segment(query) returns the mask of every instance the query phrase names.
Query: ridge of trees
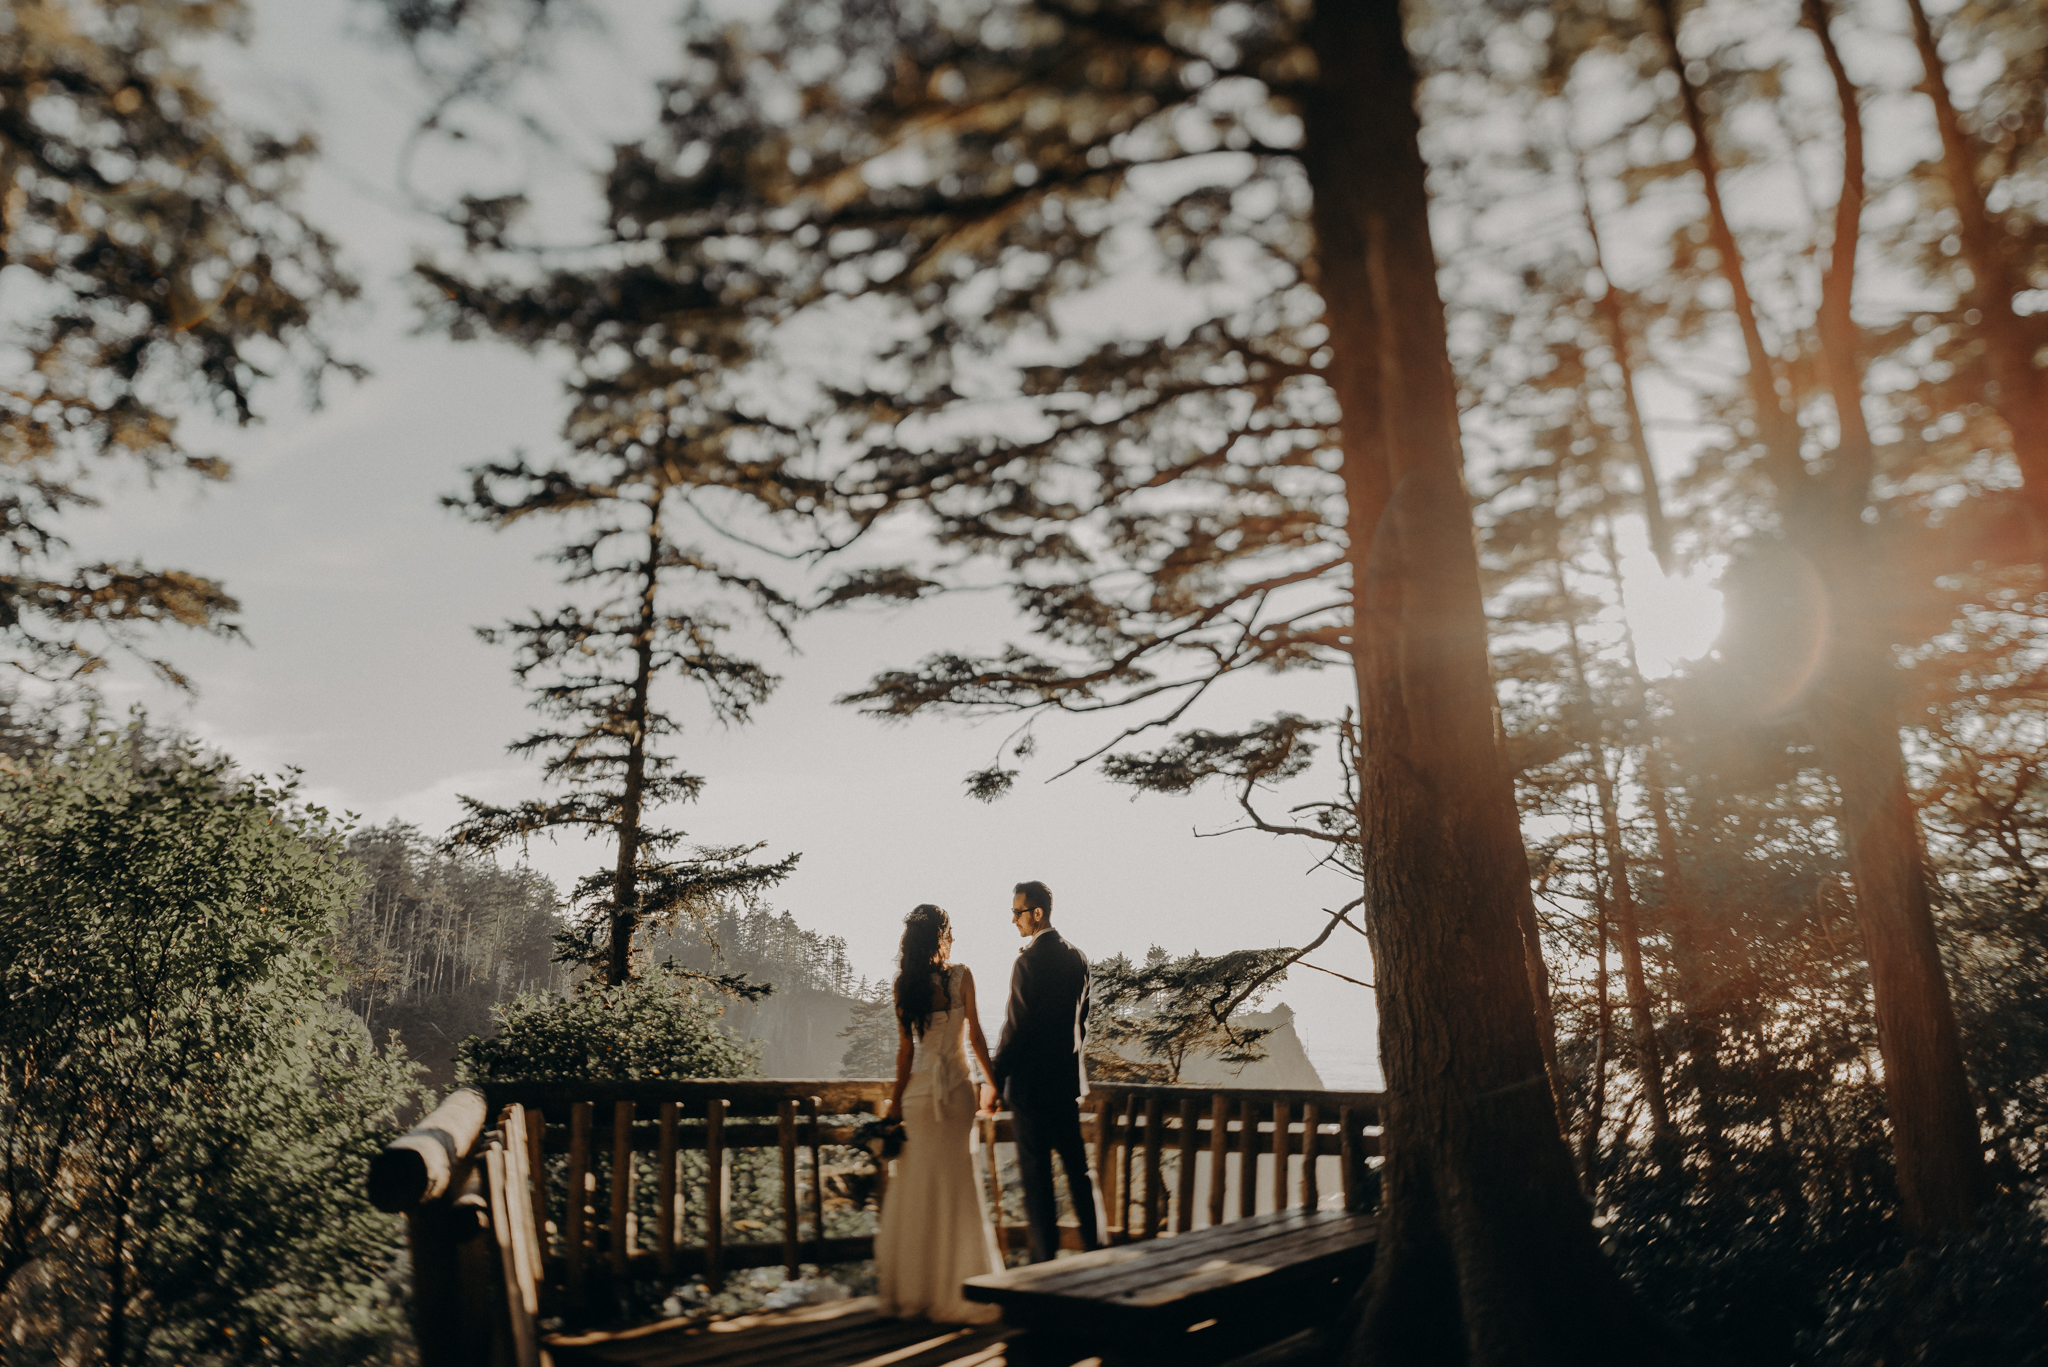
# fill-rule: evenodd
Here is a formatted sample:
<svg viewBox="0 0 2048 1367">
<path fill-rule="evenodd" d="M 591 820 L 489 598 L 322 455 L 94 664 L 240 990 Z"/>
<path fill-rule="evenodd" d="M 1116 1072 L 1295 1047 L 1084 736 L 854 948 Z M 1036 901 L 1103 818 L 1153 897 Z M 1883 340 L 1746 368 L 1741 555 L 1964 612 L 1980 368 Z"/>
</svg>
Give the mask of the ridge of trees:
<svg viewBox="0 0 2048 1367">
<path fill-rule="evenodd" d="M 853 998 L 866 995 L 866 983 L 857 981 L 849 960 L 845 938 L 805 928 L 787 910 L 777 913 L 765 907 L 727 907 L 678 925 L 674 933 L 651 946 L 652 954 L 666 956 L 692 972 L 711 976 L 730 975 L 749 982 L 770 985 L 777 991 L 802 990 Z"/>
<path fill-rule="evenodd" d="M 565 988 L 569 972 L 553 959 L 560 898 L 551 882 L 530 868 L 504 869 L 481 857 L 445 855 L 419 829 L 396 819 L 383 826 L 350 833 L 347 852 L 364 876 L 363 893 L 336 936 L 335 953 L 346 979 L 341 1003 L 363 1020 L 373 1040 L 398 1031 L 414 1056 L 445 1054 L 464 1038 L 490 1030 L 493 1008 L 516 996 Z"/>
</svg>

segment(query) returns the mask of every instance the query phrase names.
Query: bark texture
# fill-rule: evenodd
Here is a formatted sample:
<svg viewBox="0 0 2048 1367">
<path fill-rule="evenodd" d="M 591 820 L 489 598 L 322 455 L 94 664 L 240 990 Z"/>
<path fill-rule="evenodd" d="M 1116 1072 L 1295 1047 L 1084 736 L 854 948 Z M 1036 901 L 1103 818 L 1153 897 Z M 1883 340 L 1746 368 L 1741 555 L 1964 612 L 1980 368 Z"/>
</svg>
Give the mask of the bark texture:
<svg viewBox="0 0 2048 1367">
<path fill-rule="evenodd" d="M 1943 152 L 1942 167 L 1958 217 L 1960 240 L 1974 280 L 1971 300 L 1982 316 L 1977 330 L 1986 347 L 1987 366 L 1994 386 L 1993 405 L 2007 424 L 2037 539 L 2048 534 L 2048 377 L 2034 366 L 2032 338 L 2012 305 L 2018 278 L 1998 227 L 1990 215 L 1976 169 L 1976 155 L 1949 94 L 1945 64 L 1922 0 L 1907 0 L 1925 78 L 1922 88 L 1932 101 Z"/>
<path fill-rule="evenodd" d="M 1826 0 L 1806 0 L 1802 15 L 1819 40 L 1837 90 L 1843 126 L 1844 172 L 1818 318 L 1825 356 L 1824 371 L 1841 425 L 1831 470 L 1810 471 L 1801 452 L 1802 434 L 1780 384 L 1780 364 L 1763 343 L 1737 240 L 1724 211 L 1710 129 L 1678 43 L 1676 0 L 1655 0 L 1664 20 L 1672 63 L 1707 204 L 1709 234 L 1729 283 L 1749 365 L 1747 381 L 1765 468 L 1774 485 L 1790 575 L 1811 574 L 1819 587 L 1823 612 L 1816 679 L 1797 700 L 1814 724 L 1823 762 L 1839 786 L 1844 851 L 1855 886 L 1855 904 L 1871 977 L 1903 1214 L 1911 1227 L 1926 1233 L 1967 1225 L 1985 1188 L 1984 1162 L 1949 989 L 1936 940 L 1921 832 L 1906 789 L 1898 730 L 1896 670 L 1885 613 L 1885 570 L 1862 514 L 1869 501 L 1873 456 L 1861 411 L 1863 372 L 1852 308 L 1864 173 L 1859 99 L 1833 44 Z"/>
<path fill-rule="evenodd" d="M 618 821 L 618 847 L 613 889 L 607 981 L 616 986 L 632 979 L 632 949 L 639 925 L 641 907 L 639 870 L 648 758 L 647 750 L 657 615 L 657 595 L 662 565 L 661 494 L 649 498 L 648 557 L 641 571 L 643 578 L 634 639 L 634 680 L 628 697 L 626 747 L 622 797 Z"/>
<path fill-rule="evenodd" d="M 1320 277 L 1331 329 L 1331 380 L 1341 402 L 1363 742 L 1360 813 L 1388 1104 L 1380 1258 L 1348 1355 L 1356 1363 L 1508 1367 L 1686 1361 L 1687 1351 L 1635 1305 L 1601 1256 L 1549 1094 L 1517 910 L 1528 877 L 1508 771 L 1496 742 L 1483 613 L 1413 103 L 1413 80 L 1395 0 L 1321 4 L 1311 31 L 1321 75 L 1303 99 Z"/>
</svg>

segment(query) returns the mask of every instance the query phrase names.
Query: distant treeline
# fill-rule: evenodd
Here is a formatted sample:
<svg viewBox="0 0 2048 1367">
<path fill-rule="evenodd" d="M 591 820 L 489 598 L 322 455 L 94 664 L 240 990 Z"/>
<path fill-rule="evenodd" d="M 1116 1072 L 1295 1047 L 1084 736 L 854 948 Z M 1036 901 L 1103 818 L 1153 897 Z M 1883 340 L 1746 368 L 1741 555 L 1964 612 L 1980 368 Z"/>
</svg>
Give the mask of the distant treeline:
<svg viewBox="0 0 2048 1367">
<path fill-rule="evenodd" d="M 416 827 L 397 820 L 352 834 L 346 850 L 365 875 L 364 893 L 337 938 L 336 949 L 347 976 L 343 1004 L 361 1019 L 380 1043 L 395 1029 L 414 1052 L 439 1058 L 466 1037 L 492 1030 L 492 1008 L 524 992 L 558 990 L 568 985 L 568 968 L 552 960 L 561 901 L 553 882 L 528 867 L 505 869 L 477 855 L 445 855 Z"/>
<path fill-rule="evenodd" d="M 476 854 L 444 852 L 416 826 L 396 820 L 351 835 L 346 850 L 365 876 L 362 894 L 334 944 L 347 981 L 342 1000 L 381 1044 L 395 1030 L 413 1054 L 433 1064 L 445 1061 L 464 1038 L 495 1032 L 494 1010 L 525 993 L 566 991 L 577 970 L 555 959 L 564 903 L 553 881 L 528 867 L 504 868 Z M 846 997 L 863 996 L 868 986 L 851 967 L 844 938 L 804 929 L 788 911 L 735 907 L 654 940 L 649 957 L 704 975 L 740 976 L 779 992 L 806 990 Z"/>
<path fill-rule="evenodd" d="M 848 959 L 845 939 L 804 929 L 788 911 L 730 907 L 698 921 L 685 921 L 673 935 L 654 940 L 651 957 L 657 962 L 670 958 L 679 966 L 699 973 L 740 974 L 780 990 L 807 989 L 848 997 L 866 996 L 866 982 L 856 975 Z"/>
</svg>

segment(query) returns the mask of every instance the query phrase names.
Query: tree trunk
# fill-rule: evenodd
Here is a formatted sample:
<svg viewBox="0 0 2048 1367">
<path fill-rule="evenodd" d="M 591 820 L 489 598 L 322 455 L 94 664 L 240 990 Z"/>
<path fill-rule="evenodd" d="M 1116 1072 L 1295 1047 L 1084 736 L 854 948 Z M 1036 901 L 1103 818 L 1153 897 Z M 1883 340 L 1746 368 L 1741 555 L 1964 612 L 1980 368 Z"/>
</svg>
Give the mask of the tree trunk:
<svg viewBox="0 0 2048 1367">
<path fill-rule="evenodd" d="M 1758 439 L 1764 450 L 1764 468 L 1778 487 L 1781 503 L 1798 498 L 1805 475 L 1799 429 L 1778 388 L 1778 365 L 1765 344 L 1742 264 L 1743 258 L 1722 201 L 1718 164 L 1699 94 L 1678 45 L 1677 0 L 1651 0 L 1661 17 L 1680 96 L 1682 113 L 1693 138 L 1692 158 L 1702 178 L 1709 241 L 1717 254 L 1732 295 L 1732 306 L 1743 342 Z"/>
<path fill-rule="evenodd" d="M 1976 1107 L 1962 1061 L 1959 1030 L 1936 938 L 1921 829 L 1909 794 L 1893 716 L 1896 670 L 1885 643 L 1868 639 L 1862 647 L 1834 651 L 1829 685 L 1813 710 L 1819 721 L 1827 763 L 1839 786 L 1841 827 L 1864 952 L 1868 961 L 1903 1213 L 1913 1229 L 1931 1232 L 1966 1227 L 1985 1193 L 1986 1170 Z M 1840 586 L 1837 598 L 1858 591 L 1855 583 Z"/>
<path fill-rule="evenodd" d="M 1720 1067 L 1722 993 L 1707 986 L 1700 932 L 1687 890 L 1678 831 L 1669 806 L 1670 771 L 1652 708 L 1648 684 L 1641 672 L 1632 633 L 1624 620 L 1622 637 L 1626 674 L 1643 728 L 1642 761 L 1638 779 L 1655 836 L 1665 915 L 1671 937 L 1675 987 L 1680 1007 L 1682 1037 L 1692 1053 L 1693 1082 L 1698 1096 L 1697 1115 L 1710 1170 L 1719 1169 L 1730 1155 Z M 1620 604 L 1626 603 L 1612 525 L 1606 524 L 1602 543 L 1608 574 Z M 1634 440 L 1643 440 L 1638 426 Z"/>
<path fill-rule="evenodd" d="M 1857 95 L 1831 37 L 1828 0 L 1805 0 L 1806 22 L 1816 33 L 1835 84 L 1844 130 L 1844 170 L 1819 317 L 1824 369 L 1840 420 L 1834 495 L 1814 511 L 1832 524 L 1813 539 L 1833 536 L 1823 567 L 1838 624 L 1831 645 L 1827 693 L 1815 709 L 1843 801 L 1840 818 L 1873 990 L 1903 1208 L 1909 1224 L 1926 1232 L 1968 1224 L 1985 1190 L 1986 1172 L 1975 1103 L 1962 1062 L 1959 1032 L 1934 929 L 1924 838 L 1908 791 L 1898 739 L 1896 666 L 1870 600 L 1878 569 L 1861 516 L 1874 461 L 1863 415 L 1860 336 L 1852 315 L 1854 258 L 1864 194 L 1863 132 Z M 1943 127 L 1945 163 L 1952 175 L 1969 170 L 1922 5 L 1909 1 Z M 2048 396 L 2024 355 L 2025 379 L 1992 366 L 2003 394 L 2018 386 L 2020 419 L 2008 414 L 2018 449 L 2024 424 L 2040 421 L 2033 435 L 2048 456 Z M 1985 274 L 1997 251 L 1979 198 L 1975 223 L 1987 261 L 1977 271 L 1989 337 L 1994 298 L 2015 325 L 2004 277 Z M 2048 493 L 2048 458 L 2027 479 L 2037 498 Z"/>
<path fill-rule="evenodd" d="M 1693 1057 L 1693 1080 L 1698 1096 L 1698 1120 L 1710 1168 L 1718 1168 L 1730 1156 L 1721 1065 L 1721 993 L 1708 987 L 1699 933 L 1687 891 L 1677 830 L 1670 811 L 1666 762 L 1654 731 L 1645 740 L 1642 785 L 1657 841 L 1659 868 L 1663 884 L 1666 917 L 1671 927 L 1675 975 L 1685 1019 L 1685 1035 Z"/>
<path fill-rule="evenodd" d="M 661 494 L 657 492 L 649 501 L 648 558 L 643 568 L 640 610 L 634 641 L 635 672 L 625 721 L 627 746 L 622 797 L 618 819 L 618 856 L 614 883 L 608 983 L 616 986 L 632 978 L 631 951 L 638 924 L 638 854 L 643 816 L 654 641 L 657 619 L 657 597 L 663 545 L 660 511 Z"/>
<path fill-rule="evenodd" d="M 1566 1090 L 1558 1062 L 1555 1019 L 1548 970 L 1543 955 L 1540 924 L 1536 916 L 1534 891 L 1525 877 L 1520 886 L 1523 894 L 1516 904 L 1517 923 L 1520 929 L 1525 969 L 1529 984 L 1547 1081 L 1561 1130 L 1566 1122 Z"/>
<path fill-rule="evenodd" d="M 2048 377 L 2034 367 L 2032 344 L 2025 323 L 2014 311 L 2015 273 L 2002 248 L 2001 235 L 1986 206 L 1984 192 L 1977 179 L 1973 150 L 1952 102 L 1947 85 L 1945 66 L 1922 0 L 1907 0 L 1925 78 L 1922 89 L 1932 100 L 1943 153 L 1942 168 L 1959 221 L 1958 235 L 1973 278 L 1972 301 L 1982 318 L 1975 331 L 1985 345 L 1994 408 L 2008 424 L 2015 458 L 2022 472 L 2026 501 L 2040 537 L 2048 520 Z"/>
<path fill-rule="evenodd" d="M 1492 683 L 1441 301 L 1437 292 L 1410 68 L 1395 0 L 1319 5 L 1309 31 L 1322 75 L 1302 100 L 1320 276 L 1331 332 L 1331 380 L 1345 415 L 1343 442 L 1363 745 L 1359 815 L 1388 1098 L 1381 1234 L 1372 1288 L 1347 1354 L 1355 1362 L 1506 1367 L 1682 1360 L 1685 1350 L 1640 1310 L 1601 1255 L 1547 1088 L 1516 907 L 1527 872 L 1510 778 L 1493 733 Z"/>
<path fill-rule="evenodd" d="M 1591 1085 L 1580 1137 L 1580 1162 L 1583 1186 L 1589 1200 L 1597 1201 L 1600 1181 L 1600 1132 L 1604 1124 L 1608 1046 L 1611 1030 L 1611 1001 L 1608 976 L 1608 918 L 1605 899 L 1595 898 L 1595 992 L 1596 1002 L 1594 1054 Z"/>
<path fill-rule="evenodd" d="M 1669 1113 L 1651 998 L 1644 972 L 1630 861 L 1621 828 L 1615 777 L 1608 773 L 1608 749 L 1601 737 L 1602 726 L 1574 619 L 1565 623 L 1567 654 L 1577 692 L 1584 708 L 1588 750 L 1600 814 L 1602 855 L 1606 869 L 1616 944 L 1621 953 L 1625 991 L 1629 1002 L 1638 1073 L 1650 1113 L 1659 1160 L 1667 1166 L 1676 1161 L 1671 1149 L 1675 1134 Z M 1603 916 L 1601 935 L 1602 1048 L 1605 1042 L 1606 1014 L 1605 952 L 1607 919 Z M 1571 592 L 1563 574 L 1561 552 L 1553 552 L 1552 567 L 1559 598 L 1569 604 Z M 1589 1181 L 1589 1195 L 1598 1189 Z"/>
<path fill-rule="evenodd" d="M 1844 850 L 1854 879 L 1859 923 L 1870 965 L 1903 1214 L 1910 1226 L 1924 1233 L 1966 1224 L 1983 1189 L 1983 1162 L 1974 1103 L 1967 1088 L 1950 993 L 1936 943 L 1921 835 L 1904 782 L 1894 699 L 1896 668 L 1874 598 L 1882 581 L 1861 516 L 1868 499 L 1868 437 L 1859 451 L 1861 384 L 1851 307 L 1862 188 L 1861 129 L 1855 93 L 1834 52 L 1825 5 L 1808 4 L 1806 21 L 1817 28 L 1835 80 L 1844 124 L 1844 186 L 1819 317 L 1836 353 L 1827 370 L 1843 425 L 1842 466 L 1825 482 L 1809 474 L 1799 450 L 1799 427 L 1783 403 L 1744 280 L 1743 258 L 1722 209 L 1716 162 L 1696 91 L 1677 43 L 1675 0 L 1655 0 L 1666 20 L 1672 62 L 1706 194 L 1711 240 L 1720 256 L 1749 357 L 1748 385 L 1785 536 L 1818 572 L 1827 594 L 1826 659 L 1819 688 L 1809 689 L 1804 704 L 1820 734 L 1822 758 L 1842 789 Z"/>
<path fill-rule="evenodd" d="M 1660 482 L 1648 444 L 1639 405 L 1627 321 L 1620 290 L 1609 273 L 1603 244 L 1581 156 L 1574 146 L 1572 152 L 1574 172 L 1592 254 L 1592 264 L 1603 282 L 1603 293 L 1597 305 L 1607 329 L 1615 357 L 1629 445 L 1641 483 L 1640 502 L 1650 543 L 1661 570 L 1667 575 L 1673 573 L 1675 557 L 1672 534 L 1662 499 Z"/>
<path fill-rule="evenodd" d="M 1663 1084 L 1662 1062 L 1656 1034 L 1654 1010 L 1643 965 L 1639 927 L 1631 880 L 1632 871 L 1621 830 L 1614 779 L 1606 773 L 1606 748 L 1595 745 L 1592 756 L 1597 772 L 1596 788 L 1601 809 L 1603 850 L 1609 873 L 1615 939 L 1622 961 L 1624 987 L 1630 1010 L 1637 1067 L 1651 1119 L 1653 1137 L 1663 1146 L 1675 1137 Z"/>
</svg>

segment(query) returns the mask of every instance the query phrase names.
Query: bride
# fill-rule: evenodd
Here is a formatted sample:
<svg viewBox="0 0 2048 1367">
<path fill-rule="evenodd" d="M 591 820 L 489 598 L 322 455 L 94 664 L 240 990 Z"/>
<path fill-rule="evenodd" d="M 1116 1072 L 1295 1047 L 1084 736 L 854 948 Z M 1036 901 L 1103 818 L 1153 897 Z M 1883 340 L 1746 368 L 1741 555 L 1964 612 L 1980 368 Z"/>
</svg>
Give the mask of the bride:
<svg viewBox="0 0 2048 1367">
<path fill-rule="evenodd" d="M 906 919 L 894 994 L 900 1036 L 891 1113 L 903 1119 L 906 1137 L 903 1153 L 893 1164 L 875 1245 L 881 1311 L 891 1316 L 957 1323 L 985 1323 L 998 1317 L 998 1307 L 967 1302 L 960 1291 L 965 1279 L 1001 1269 L 972 1161 L 977 1095 L 968 1073 L 965 1044 L 970 1041 L 985 1078 L 994 1074 L 976 1007 L 973 977 L 965 966 L 947 964 L 953 940 L 948 913 L 928 903 L 915 908 Z M 994 1109 L 994 1089 L 983 1084 L 982 1109 Z"/>
</svg>

